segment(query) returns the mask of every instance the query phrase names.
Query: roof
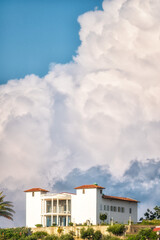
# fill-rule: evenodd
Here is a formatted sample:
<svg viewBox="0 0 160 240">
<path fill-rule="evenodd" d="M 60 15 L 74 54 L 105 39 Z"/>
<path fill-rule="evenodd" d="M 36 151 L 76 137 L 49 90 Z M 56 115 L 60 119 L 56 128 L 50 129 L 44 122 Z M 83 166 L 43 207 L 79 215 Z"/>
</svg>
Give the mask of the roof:
<svg viewBox="0 0 160 240">
<path fill-rule="evenodd" d="M 74 188 L 75 189 L 89 189 L 94 188 L 101 189 L 105 189 L 105 188 L 100 186 L 96 184 L 91 184 L 93 185 L 84 185 Z"/>
<path fill-rule="evenodd" d="M 160 226 L 158 226 L 154 228 L 153 231 L 156 231 L 154 232 L 159 231 L 160 231 Z"/>
<path fill-rule="evenodd" d="M 23 192 L 48 192 L 50 191 L 40 188 L 34 188 L 26 190 Z"/>
<path fill-rule="evenodd" d="M 105 199 L 116 200 L 126 201 L 133 202 L 139 202 L 137 200 L 129 198 L 122 197 L 118 197 L 114 196 L 103 195 L 102 197 Z"/>
</svg>

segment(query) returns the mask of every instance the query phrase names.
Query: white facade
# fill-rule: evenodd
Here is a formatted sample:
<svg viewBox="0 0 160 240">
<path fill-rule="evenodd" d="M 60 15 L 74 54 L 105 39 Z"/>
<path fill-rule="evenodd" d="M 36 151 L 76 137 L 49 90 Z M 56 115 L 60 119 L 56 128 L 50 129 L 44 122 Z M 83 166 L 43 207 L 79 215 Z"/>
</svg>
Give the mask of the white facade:
<svg viewBox="0 0 160 240">
<path fill-rule="evenodd" d="M 128 221 L 137 222 L 137 209 L 138 201 L 128 198 L 117 197 L 109 196 L 103 194 L 103 190 L 104 188 L 94 184 L 92 185 L 84 185 L 76 188 L 76 194 L 65 193 L 53 194 L 47 193 L 48 191 L 39 188 L 26 190 L 26 227 L 35 227 L 36 224 L 41 224 L 45 227 L 46 226 L 51 226 L 54 224 L 61 226 L 68 226 L 69 222 L 72 222 L 76 224 L 82 224 L 86 222 L 89 222 L 94 225 L 99 224 L 103 221 L 100 220 L 100 214 L 106 214 L 107 216 L 106 223 L 110 223 L 112 221 L 122 223 L 128 223 Z"/>
<path fill-rule="evenodd" d="M 67 193 L 53 194 L 47 193 L 49 192 L 45 190 L 40 188 L 31 188 L 33 189 L 26 190 L 26 225 L 28 227 L 35 227 L 36 224 L 41 224 L 44 226 L 43 227 L 55 225 L 64 226 L 68 226 L 68 225 L 71 220 L 71 196 L 72 194 Z"/>
</svg>

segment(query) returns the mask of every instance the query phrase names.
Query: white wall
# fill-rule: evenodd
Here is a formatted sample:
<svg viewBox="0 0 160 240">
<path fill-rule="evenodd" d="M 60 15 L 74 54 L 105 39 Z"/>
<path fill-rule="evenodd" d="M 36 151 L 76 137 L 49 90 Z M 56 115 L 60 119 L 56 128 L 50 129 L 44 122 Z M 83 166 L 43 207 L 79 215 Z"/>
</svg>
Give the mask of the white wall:
<svg viewBox="0 0 160 240">
<path fill-rule="evenodd" d="M 85 194 L 83 194 L 83 189 L 77 189 L 76 194 L 77 195 L 72 195 L 71 206 L 71 220 L 73 223 L 82 224 L 86 222 L 88 219 L 92 224 L 96 224 L 97 218 L 97 189 L 85 189 Z"/>
<path fill-rule="evenodd" d="M 41 192 L 34 192 L 34 197 L 32 196 L 32 192 L 26 192 L 26 226 L 29 227 L 35 227 L 35 224 L 41 224 L 41 199 L 40 195 L 41 197 Z"/>
<path fill-rule="evenodd" d="M 137 203 L 135 202 L 124 201 L 118 200 L 113 200 L 101 198 L 98 198 L 98 215 L 99 217 L 100 213 L 107 213 L 107 220 L 106 222 L 110 223 L 110 221 L 113 217 L 113 221 L 116 222 L 123 223 L 127 224 L 129 220 L 130 217 L 131 219 L 131 221 L 135 223 L 137 222 Z M 124 212 L 118 212 L 118 207 L 124 207 Z M 116 212 L 110 210 L 110 206 L 115 206 L 116 208 Z M 105 210 L 104 209 L 104 205 L 109 205 L 109 211 Z M 130 207 L 132 210 L 131 215 L 129 212 Z M 102 210 L 100 210 L 100 209 L 102 205 Z M 100 223 L 100 220 L 97 222 Z"/>
</svg>

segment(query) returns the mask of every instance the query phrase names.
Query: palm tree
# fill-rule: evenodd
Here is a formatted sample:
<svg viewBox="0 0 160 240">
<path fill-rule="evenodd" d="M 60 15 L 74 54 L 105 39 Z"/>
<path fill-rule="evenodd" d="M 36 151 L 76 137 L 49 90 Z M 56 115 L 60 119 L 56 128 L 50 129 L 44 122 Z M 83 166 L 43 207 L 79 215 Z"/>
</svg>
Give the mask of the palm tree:
<svg viewBox="0 0 160 240">
<path fill-rule="evenodd" d="M 4 201 L 5 195 L 3 195 L 3 192 L 0 192 L 0 216 L 2 216 L 8 219 L 13 220 L 13 213 L 15 213 L 13 209 L 11 208 L 13 207 L 12 202 L 8 201 Z"/>
</svg>

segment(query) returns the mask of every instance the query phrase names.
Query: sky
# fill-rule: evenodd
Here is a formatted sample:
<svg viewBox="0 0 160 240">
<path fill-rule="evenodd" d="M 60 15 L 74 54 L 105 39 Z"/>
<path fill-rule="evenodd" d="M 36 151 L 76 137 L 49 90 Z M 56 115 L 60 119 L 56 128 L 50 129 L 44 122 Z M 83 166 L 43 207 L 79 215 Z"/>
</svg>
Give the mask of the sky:
<svg viewBox="0 0 160 240">
<path fill-rule="evenodd" d="M 0 3 L 0 27 L 1 31 L 0 46 L 1 57 L 0 64 L 0 157 L 1 164 L 0 175 L 0 187 L 6 195 L 6 199 L 12 201 L 15 207 L 14 221 L 10 222 L 0 219 L 0 226 L 25 226 L 25 197 L 24 190 L 34 187 L 40 187 L 55 192 L 65 191 L 74 192 L 74 187 L 84 184 L 92 184 L 96 182 L 106 188 L 105 193 L 109 195 L 134 198 L 140 201 L 139 208 L 139 217 L 142 217 L 145 210 L 160 204 L 159 198 L 160 192 L 160 93 L 159 67 L 160 55 L 160 2 L 156 0 L 102 0 L 33 1 L 3 0 Z"/>
</svg>

